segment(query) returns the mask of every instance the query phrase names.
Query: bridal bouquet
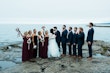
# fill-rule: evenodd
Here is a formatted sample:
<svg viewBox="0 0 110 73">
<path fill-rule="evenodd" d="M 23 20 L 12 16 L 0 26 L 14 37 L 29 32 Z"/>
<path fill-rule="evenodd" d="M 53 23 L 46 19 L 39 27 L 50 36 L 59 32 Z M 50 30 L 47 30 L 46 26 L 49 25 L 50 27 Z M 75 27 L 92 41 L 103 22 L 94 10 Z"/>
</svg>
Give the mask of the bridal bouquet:
<svg viewBox="0 0 110 73">
<path fill-rule="evenodd" d="M 17 36 L 20 37 L 20 32 L 19 28 L 16 28 L 16 32 L 18 32 Z"/>
</svg>

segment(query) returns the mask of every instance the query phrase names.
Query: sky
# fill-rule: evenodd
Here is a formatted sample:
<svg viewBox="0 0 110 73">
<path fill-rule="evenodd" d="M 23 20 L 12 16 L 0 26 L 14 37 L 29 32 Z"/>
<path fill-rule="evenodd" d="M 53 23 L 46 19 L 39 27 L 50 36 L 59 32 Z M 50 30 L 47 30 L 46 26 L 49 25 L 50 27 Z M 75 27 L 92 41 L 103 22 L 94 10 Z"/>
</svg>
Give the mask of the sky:
<svg viewBox="0 0 110 73">
<path fill-rule="evenodd" d="M 97 22 L 109 22 L 110 20 L 110 0 L 0 0 L 0 23 L 30 23 L 28 24 L 35 23 L 42 23 L 40 24 L 45 23 L 43 24 L 50 23 L 66 23 L 70 24 L 74 23 Z"/>
</svg>

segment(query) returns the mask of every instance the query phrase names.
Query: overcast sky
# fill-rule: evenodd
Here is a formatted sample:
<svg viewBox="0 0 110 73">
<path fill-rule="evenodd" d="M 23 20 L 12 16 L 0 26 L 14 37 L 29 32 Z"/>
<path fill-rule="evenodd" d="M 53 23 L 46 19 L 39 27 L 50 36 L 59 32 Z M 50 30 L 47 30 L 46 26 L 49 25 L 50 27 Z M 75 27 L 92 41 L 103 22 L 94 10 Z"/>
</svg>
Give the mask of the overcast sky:
<svg viewBox="0 0 110 73">
<path fill-rule="evenodd" d="M 87 21 L 109 21 L 110 15 L 110 0 L 0 0 L 0 21 L 1 23 L 8 22 L 25 22 L 44 23 L 42 22 L 46 23 L 48 22 L 53 23 L 57 22 L 58 24 L 58 22 L 65 23 L 63 22 L 70 23 Z"/>
</svg>

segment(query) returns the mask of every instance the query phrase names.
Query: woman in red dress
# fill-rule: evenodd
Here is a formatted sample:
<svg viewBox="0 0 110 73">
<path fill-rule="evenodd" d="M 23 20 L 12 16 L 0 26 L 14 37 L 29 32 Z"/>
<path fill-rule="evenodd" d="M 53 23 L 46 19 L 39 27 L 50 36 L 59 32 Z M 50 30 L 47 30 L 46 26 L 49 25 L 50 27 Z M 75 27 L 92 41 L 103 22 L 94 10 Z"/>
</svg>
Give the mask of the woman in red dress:
<svg viewBox="0 0 110 73">
<path fill-rule="evenodd" d="M 29 55 L 28 45 L 27 42 L 28 38 L 27 37 L 28 33 L 26 31 L 23 36 L 22 34 L 23 40 L 22 53 L 22 62 L 29 61 L 30 60 Z"/>
<path fill-rule="evenodd" d="M 36 33 L 37 32 L 36 29 L 33 29 L 32 39 L 33 43 L 33 57 L 36 58 L 37 56 L 37 40 L 38 42 Z"/>
<path fill-rule="evenodd" d="M 44 40 L 42 36 L 42 34 L 40 30 L 38 33 L 39 45 L 39 57 L 42 58 L 43 56 L 43 52 Z"/>
<path fill-rule="evenodd" d="M 28 44 L 27 43 L 28 37 L 27 39 L 28 32 L 24 32 L 24 36 L 19 29 L 18 27 L 16 30 L 18 33 L 18 35 L 21 35 L 23 39 L 22 52 L 22 62 L 29 61 L 30 60 L 29 55 Z"/>
<path fill-rule="evenodd" d="M 47 58 L 48 45 L 48 37 L 49 39 L 48 31 L 45 31 L 45 36 L 44 41 L 45 39 L 44 43 L 43 54 L 43 58 Z"/>
<path fill-rule="evenodd" d="M 28 37 L 27 35 L 28 39 L 27 41 L 28 45 L 29 53 L 30 61 L 34 58 L 33 55 L 33 48 L 32 35 L 32 31 L 30 29 L 28 32 Z"/>
</svg>

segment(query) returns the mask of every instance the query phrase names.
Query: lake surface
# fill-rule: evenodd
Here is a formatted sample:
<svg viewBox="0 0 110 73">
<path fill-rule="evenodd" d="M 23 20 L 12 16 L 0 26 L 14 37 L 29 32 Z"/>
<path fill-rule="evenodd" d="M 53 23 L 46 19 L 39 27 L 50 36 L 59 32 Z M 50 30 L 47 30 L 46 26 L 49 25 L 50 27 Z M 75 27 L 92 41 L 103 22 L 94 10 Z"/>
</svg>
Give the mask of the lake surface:
<svg viewBox="0 0 110 73">
<path fill-rule="evenodd" d="M 36 31 L 40 31 L 42 26 L 45 26 L 47 28 L 45 29 L 49 31 L 49 29 L 54 28 L 52 27 L 57 26 L 58 30 L 62 31 L 62 24 L 0 24 L 0 46 L 4 45 L 5 44 L 18 41 L 22 41 L 22 37 L 18 37 L 17 34 L 18 33 L 14 30 L 18 27 L 19 27 L 22 33 L 23 32 L 30 30 L 33 30 L 35 28 L 38 30 Z M 94 40 L 102 40 L 108 42 L 110 42 L 110 28 L 108 27 L 109 28 L 105 27 L 94 27 L 95 31 L 94 38 Z M 67 28 L 67 30 L 69 26 L 76 27 L 83 27 L 84 29 L 85 34 L 86 36 L 89 28 L 88 29 L 87 24 L 66 24 Z M 96 24 L 94 25 L 110 26 L 110 24 L 106 24 L 102 23 L 104 24 Z"/>
</svg>

